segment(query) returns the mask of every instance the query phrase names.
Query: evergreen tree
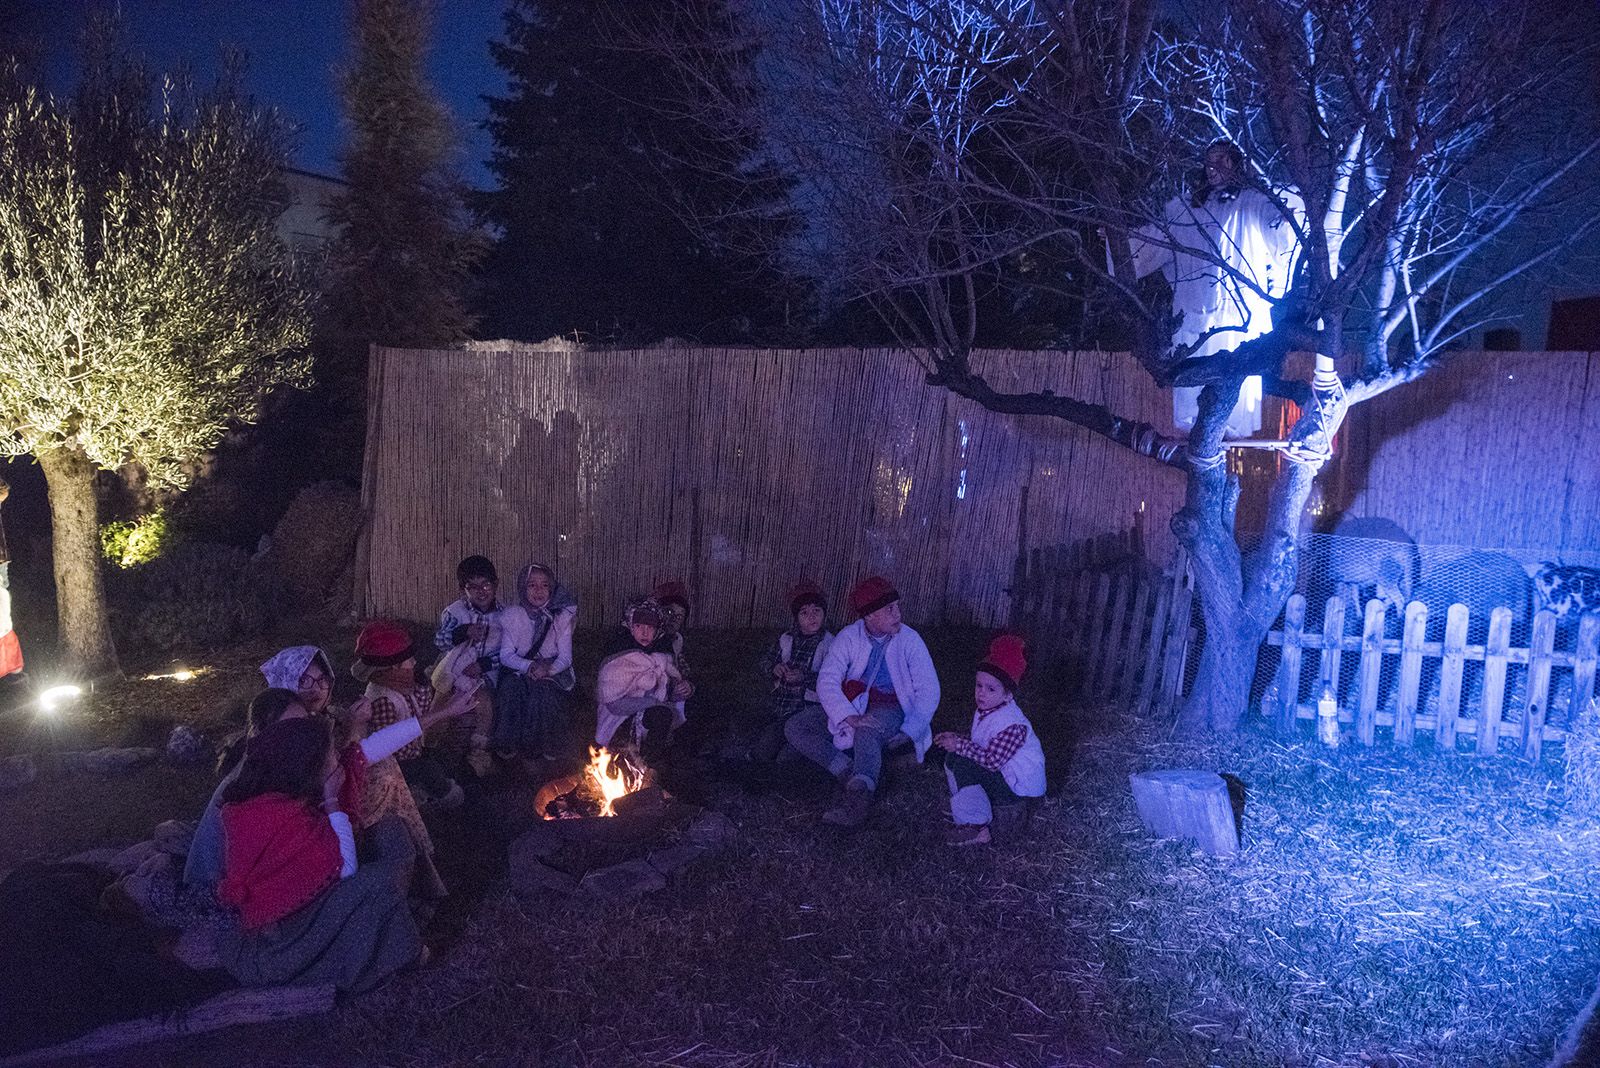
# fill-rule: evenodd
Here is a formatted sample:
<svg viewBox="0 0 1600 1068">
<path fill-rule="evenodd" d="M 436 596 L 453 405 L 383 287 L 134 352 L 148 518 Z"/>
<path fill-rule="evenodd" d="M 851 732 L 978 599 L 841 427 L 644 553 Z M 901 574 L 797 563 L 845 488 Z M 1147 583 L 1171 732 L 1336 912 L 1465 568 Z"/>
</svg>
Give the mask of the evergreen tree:
<svg viewBox="0 0 1600 1068">
<path fill-rule="evenodd" d="M 350 137 L 340 161 L 348 190 L 333 201 L 328 217 L 340 230 L 331 250 L 328 304 L 333 332 L 363 354 L 367 343 L 419 347 L 445 344 L 466 338 L 473 325 L 466 293 L 482 242 L 465 215 L 462 188 L 452 164 L 455 146 L 450 114 L 428 84 L 424 67 L 432 14 L 430 0 L 355 0 L 353 6 L 354 56 L 339 81 Z"/>
<path fill-rule="evenodd" d="M 769 244 L 790 225 L 780 206 L 784 186 L 759 164 L 757 134 L 741 130 L 735 153 L 746 161 L 743 173 L 728 175 L 709 165 L 730 155 L 725 134 L 698 119 L 695 94 L 707 90 L 649 47 L 674 31 L 640 6 L 596 0 L 511 0 L 504 40 L 491 43 L 493 58 L 509 75 L 510 93 L 488 101 L 498 189 L 481 197 L 480 208 L 501 236 L 489 259 L 487 289 L 491 331 L 526 339 L 573 334 L 592 340 L 644 341 L 668 335 L 721 342 L 774 337 L 794 315 L 794 290 L 765 256 L 746 255 L 737 227 L 763 231 L 758 242 Z M 738 46 L 737 27 L 723 0 L 695 0 L 667 17 L 686 17 L 716 32 L 696 38 L 715 41 L 695 75 L 716 80 L 749 78 L 750 48 Z"/>
</svg>

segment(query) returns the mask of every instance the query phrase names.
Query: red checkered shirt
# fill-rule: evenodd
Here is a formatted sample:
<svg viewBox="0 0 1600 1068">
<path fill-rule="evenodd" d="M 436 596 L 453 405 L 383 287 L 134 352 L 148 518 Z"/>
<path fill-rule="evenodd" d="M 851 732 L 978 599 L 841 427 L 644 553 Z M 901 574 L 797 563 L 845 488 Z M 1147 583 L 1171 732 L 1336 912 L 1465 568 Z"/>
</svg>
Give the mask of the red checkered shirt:
<svg viewBox="0 0 1600 1068">
<path fill-rule="evenodd" d="M 1028 736 L 1028 728 L 1021 723 L 1009 725 L 1001 730 L 983 747 L 976 746 L 970 738 L 962 738 L 953 752 L 968 758 L 987 770 L 998 771 L 1021 749 Z M 997 709 L 980 710 L 976 711 L 980 720 Z"/>
<path fill-rule="evenodd" d="M 379 695 L 372 700 L 370 706 L 371 716 L 370 731 L 375 731 L 414 716 L 420 719 L 430 711 L 434 695 L 431 686 L 417 686 L 406 697 L 406 707 L 399 707 L 386 695 Z M 401 761 L 408 760 L 421 755 L 423 751 L 423 741 L 419 737 L 394 753 L 394 759 Z"/>
</svg>

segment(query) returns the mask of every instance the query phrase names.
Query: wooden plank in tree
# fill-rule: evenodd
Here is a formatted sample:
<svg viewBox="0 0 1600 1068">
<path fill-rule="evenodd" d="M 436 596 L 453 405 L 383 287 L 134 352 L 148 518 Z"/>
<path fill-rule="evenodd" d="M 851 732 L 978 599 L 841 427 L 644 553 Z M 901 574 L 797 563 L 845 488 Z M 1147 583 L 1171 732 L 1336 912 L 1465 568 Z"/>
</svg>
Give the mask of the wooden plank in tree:
<svg viewBox="0 0 1600 1068">
<path fill-rule="evenodd" d="M 1204 851 L 1215 856 L 1233 855 L 1239 848 L 1238 832 L 1226 782 L 1217 773 L 1196 769 L 1168 769 L 1129 774 L 1130 784 L 1141 820 L 1148 831 L 1158 837 L 1191 840 Z"/>
<path fill-rule="evenodd" d="M 1491 613 L 1486 649 L 1483 694 L 1478 714 L 1477 751 L 1479 755 L 1492 756 L 1497 752 L 1499 734 L 1505 690 L 1512 614 L 1508 607 L 1495 607 Z"/>
<path fill-rule="evenodd" d="M 237 1025 L 263 1023 L 331 1012 L 335 1004 L 335 988 L 331 985 L 274 987 L 232 990 L 214 996 L 190 1008 L 151 1017 L 105 1025 L 64 1043 L 0 1058 L 0 1068 L 12 1068 L 110 1052 L 165 1039 L 209 1032 Z"/>
<path fill-rule="evenodd" d="M 1542 756 L 1543 731 L 1547 715 L 1551 674 L 1551 655 L 1555 641 L 1556 621 L 1554 614 L 1547 609 L 1535 614 L 1530 643 L 1530 661 L 1527 676 L 1527 685 L 1521 712 L 1523 754 L 1530 762 L 1537 762 Z"/>
<path fill-rule="evenodd" d="M 1166 624 L 1169 614 L 1169 605 L 1174 586 L 1173 582 L 1164 575 L 1157 578 L 1154 604 L 1149 618 L 1144 625 L 1147 631 L 1143 671 L 1140 681 L 1137 710 L 1142 716 L 1150 711 L 1155 698 L 1156 686 L 1162 662 L 1161 658 Z"/>
<path fill-rule="evenodd" d="M 1145 659 L 1145 650 L 1149 642 L 1149 603 L 1151 595 L 1151 582 L 1147 575 L 1140 573 L 1134 576 L 1135 593 L 1130 612 L 1127 639 L 1122 660 L 1123 668 L 1116 694 L 1119 704 L 1132 705 L 1136 693 L 1140 670 Z"/>
<path fill-rule="evenodd" d="M 1279 674 L 1279 700 L 1275 718 L 1275 725 L 1279 733 L 1286 736 L 1295 733 L 1302 665 L 1302 645 L 1306 608 L 1305 596 L 1296 592 L 1290 596 L 1286 605 L 1283 632 L 1283 648 Z"/>
<path fill-rule="evenodd" d="M 1164 626 L 1164 651 L 1162 674 L 1156 709 L 1164 715 L 1174 710 L 1182 690 L 1184 659 L 1187 648 L 1194 590 L 1184 583 L 1176 588 L 1171 603 L 1171 612 Z"/>
<path fill-rule="evenodd" d="M 1385 602 L 1375 598 L 1368 601 L 1365 607 L 1358 676 L 1359 690 L 1356 720 L 1356 737 L 1361 744 L 1371 746 L 1375 740 L 1376 719 L 1382 664 L 1382 651 L 1385 621 Z"/>
<path fill-rule="evenodd" d="M 1339 694 L 1339 681 L 1343 652 L 1339 639 L 1343 638 L 1346 603 L 1343 597 L 1330 597 L 1324 606 L 1323 623 L 1321 634 L 1323 639 L 1316 696 L 1320 699 L 1323 692 L 1332 692 L 1336 698 Z"/>
<path fill-rule="evenodd" d="M 1469 625 L 1469 609 L 1464 604 L 1454 604 L 1448 609 L 1440 681 L 1438 724 L 1436 731 L 1437 744 L 1443 750 L 1454 752 L 1458 730 L 1464 663 L 1464 651 Z"/>
<path fill-rule="evenodd" d="M 1108 619 L 1108 609 L 1111 587 L 1111 575 L 1101 572 L 1096 578 L 1094 598 L 1091 607 L 1088 641 L 1088 658 L 1085 668 L 1085 674 L 1088 691 L 1098 698 L 1095 683 L 1099 678 L 1102 659 L 1105 651 Z"/>
<path fill-rule="evenodd" d="M 1600 652 L 1600 611 L 1591 611 L 1580 618 L 1574 650 L 1573 679 L 1573 694 L 1569 722 L 1574 722 L 1577 716 L 1595 696 L 1597 657 Z"/>
<path fill-rule="evenodd" d="M 1414 745 L 1423 653 L 1422 648 L 1426 634 L 1427 606 L 1419 601 L 1413 601 L 1407 605 L 1404 617 L 1398 698 L 1395 712 L 1394 745 L 1401 747 Z"/>
</svg>

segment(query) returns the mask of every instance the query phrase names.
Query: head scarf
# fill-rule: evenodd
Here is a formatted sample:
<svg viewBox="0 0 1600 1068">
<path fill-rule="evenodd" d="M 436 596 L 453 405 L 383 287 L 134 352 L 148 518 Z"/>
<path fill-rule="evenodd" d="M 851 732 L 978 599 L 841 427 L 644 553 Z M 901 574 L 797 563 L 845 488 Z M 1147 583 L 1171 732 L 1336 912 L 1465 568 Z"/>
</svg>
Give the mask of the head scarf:
<svg viewBox="0 0 1600 1068">
<path fill-rule="evenodd" d="M 530 617 L 536 619 L 541 615 L 553 617 L 569 608 L 577 608 L 577 602 L 573 594 L 560 584 L 553 569 L 544 563 L 534 561 L 526 564 L 519 570 L 517 578 L 517 593 L 516 602 Z M 534 608 L 527 600 L 526 585 L 528 577 L 535 571 L 541 571 L 549 577 L 552 589 L 549 601 L 541 608 Z"/>
<path fill-rule="evenodd" d="M 259 667 L 269 687 L 280 688 L 298 692 L 300 679 L 313 662 L 319 663 L 331 683 L 335 678 L 330 659 L 324 651 L 315 646 L 305 645 L 284 648 Z"/>
</svg>

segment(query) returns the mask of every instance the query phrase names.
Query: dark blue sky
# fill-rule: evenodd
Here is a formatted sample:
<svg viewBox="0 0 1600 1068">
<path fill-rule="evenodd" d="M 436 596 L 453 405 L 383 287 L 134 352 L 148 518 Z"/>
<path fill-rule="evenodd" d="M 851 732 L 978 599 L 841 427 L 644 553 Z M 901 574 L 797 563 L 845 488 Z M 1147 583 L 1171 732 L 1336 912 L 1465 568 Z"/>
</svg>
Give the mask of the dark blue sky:
<svg viewBox="0 0 1600 1068">
<path fill-rule="evenodd" d="M 297 164 L 309 170 L 334 174 L 342 132 L 333 71 L 347 57 L 349 0 L 119 0 L 131 47 L 157 71 L 186 63 L 204 80 L 215 74 L 224 46 L 241 47 L 248 55 L 247 87 L 263 102 L 276 107 L 300 130 Z M 481 96 L 504 92 L 504 77 L 489 57 L 488 40 L 501 34 L 504 0 L 439 0 L 430 70 L 437 91 L 457 116 L 463 175 L 471 185 L 485 188 L 493 183 L 483 164 L 490 147 L 488 135 L 477 126 L 487 112 Z M 90 10 L 107 6 L 103 0 L 30 0 L 17 28 L 45 44 L 53 83 L 65 85 L 70 75 L 78 34 Z"/>
</svg>

